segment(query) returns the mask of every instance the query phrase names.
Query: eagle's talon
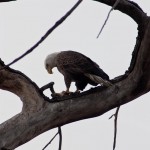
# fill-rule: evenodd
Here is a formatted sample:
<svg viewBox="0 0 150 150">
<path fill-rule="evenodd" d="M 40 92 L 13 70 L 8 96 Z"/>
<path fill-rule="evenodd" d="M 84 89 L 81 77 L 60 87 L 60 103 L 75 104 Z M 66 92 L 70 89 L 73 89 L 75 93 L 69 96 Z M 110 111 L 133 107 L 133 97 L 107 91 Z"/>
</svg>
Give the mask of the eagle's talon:
<svg viewBox="0 0 150 150">
<path fill-rule="evenodd" d="M 62 91 L 61 94 L 62 96 L 66 95 L 70 95 L 74 92 L 66 91 Z"/>
</svg>

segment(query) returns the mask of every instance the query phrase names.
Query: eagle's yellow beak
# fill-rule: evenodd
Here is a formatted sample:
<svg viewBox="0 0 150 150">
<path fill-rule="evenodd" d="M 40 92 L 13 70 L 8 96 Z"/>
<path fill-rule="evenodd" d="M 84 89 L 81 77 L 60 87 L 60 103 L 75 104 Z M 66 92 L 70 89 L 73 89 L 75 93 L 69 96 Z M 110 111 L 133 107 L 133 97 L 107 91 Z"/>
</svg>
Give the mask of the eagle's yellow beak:
<svg viewBox="0 0 150 150">
<path fill-rule="evenodd" d="M 47 70 L 49 74 L 53 74 L 52 70 L 53 69 L 49 68 Z"/>
</svg>

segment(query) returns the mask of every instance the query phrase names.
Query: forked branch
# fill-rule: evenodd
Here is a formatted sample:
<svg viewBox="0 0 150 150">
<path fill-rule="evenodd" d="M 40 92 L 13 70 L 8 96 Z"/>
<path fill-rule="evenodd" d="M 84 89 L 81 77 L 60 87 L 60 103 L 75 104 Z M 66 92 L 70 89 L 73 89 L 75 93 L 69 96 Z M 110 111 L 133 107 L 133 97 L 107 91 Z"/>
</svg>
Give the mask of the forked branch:
<svg viewBox="0 0 150 150">
<path fill-rule="evenodd" d="M 135 21 L 141 25 L 143 24 L 143 28 L 139 28 L 139 33 L 137 40 L 138 46 L 135 48 L 136 52 L 136 57 L 134 57 L 134 63 L 132 65 L 132 69 L 126 74 L 126 78 L 117 78 L 113 80 L 113 86 L 106 88 L 98 87 L 94 89 L 79 95 L 75 97 L 71 97 L 67 99 L 63 99 L 60 101 L 56 101 L 52 100 L 50 103 L 45 100 L 49 99 L 43 94 L 38 86 L 21 72 L 9 68 L 5 68 L 3 63 L 0 60 L 0 69 L 4 67 L 4 69 L 0 71 L 0 89 L 6 90 L 12 92 L 20 97 L 23 103 L 23 110 L 18 114 L 0 125 L 0 149 L 14 149 L 19 146 L 29 141 L 40 134 L 51 129 L 76 121 L 88 118 L 95 117 L 99 116 L 112 109 L 127 103 L 146 93 L 150 91 L 150 68 L 149 70 L 150 62 L 150 22 L 149 24 L 150 19 L 146 16 L 144 12 L 136 6 L 125 0 L 121 0 L 121 2 L 117 5 L 116 9 L 121 11 L 132 17 Z M 102 2 L 112 6 L 116 0 L 99 0 L 99 2 Z M 116 92 L 116 86 L 118 87 Z"/>
</svg>

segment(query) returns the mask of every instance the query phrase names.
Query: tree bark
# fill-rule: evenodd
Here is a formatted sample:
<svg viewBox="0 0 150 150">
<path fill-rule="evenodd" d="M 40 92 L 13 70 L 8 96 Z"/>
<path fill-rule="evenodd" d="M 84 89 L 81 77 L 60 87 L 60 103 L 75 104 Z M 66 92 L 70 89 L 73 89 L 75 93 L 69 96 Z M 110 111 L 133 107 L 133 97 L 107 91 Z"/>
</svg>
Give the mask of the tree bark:
<svg viewBox="0 0 150 150">
<path fill-rule="evenodd" d="M 149 17 L 141 10 L 139 6 L 134 3 L 125 0 L 121 0 L 116 9 L 128 15 L 135 20 L 138 25 L 138 35 L 130 66 L 129 67 L 125 74 L 112 80 L 113 86 L 106 88 L 102 87 L 98 87 L 80 94 L 80 95 L 58 99 L 49 99 L 45 96 L 43 94 L 38 86 L 26 76 L 20 72 L 7 67 L 8 68 L 4 68 L 5 65 L 0 60 L 0 89 L 6 90 L 12 92 L 18 96 L 23 103 L 23 107 L 21 112 L 12 118 L 8 120 L 0 125 L 0 149 L 13 149 L 23 144 L 37 136 L 42 133 L 53 128 L 84 119 L 99 116 L 112 109 L 119 106 L 127 103 L 146 93 L 150 91 L 150 68 L 149 70 L 150 62 L 150 21 Z M 116 0 L 96 0 L 99 2 L 112 6 Z"/>
</svg>

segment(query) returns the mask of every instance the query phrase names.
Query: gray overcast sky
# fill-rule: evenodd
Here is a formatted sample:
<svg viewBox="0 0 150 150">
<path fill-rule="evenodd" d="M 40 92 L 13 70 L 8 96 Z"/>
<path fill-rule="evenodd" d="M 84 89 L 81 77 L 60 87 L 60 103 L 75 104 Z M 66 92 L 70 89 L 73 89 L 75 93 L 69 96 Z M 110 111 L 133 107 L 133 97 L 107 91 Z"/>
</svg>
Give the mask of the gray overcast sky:
<svg viewBox="0 0 150 150">
<path fill-rule="evenodd" d="M 106 17 L 110 7 L 100 3 L 89 0 L 85 0 L 67 20 L 52 33 L 35 51 L 12 66 L 12 68 L 21 71 L 34 81 L 40 87 L 51 81 L 55 81 L 55 90 L 59 92 L 65 89 L 63 77 L 55 68 L 53 76 L 48 75 L 44 67 L 44 59 L 48 54 L 56 51 L 69 50 L 73 50 L 81 52 L 88 56 L 100 65 L 101 68 L 112 78 L 124 74 L 130 63 L 131 56 L 137 34 L 137 26 L 135 22 L 127 16 L 117 11 L 112 12 L 108 22 L 98 40 L 96 37 Z M 28 49 L 39 40 L 44 33 L 62 16 L 75 4 L 76 0 L 19 0 L 15 2 L 5 3 L 0 3 L 0 16 L 1 20 L 0 27 L 0 46 L 1 58 L 6 64 L 13 60 Z M 121 107 L 119 115 L 117 143 L 116 150 L 150 150 L 150 145 L 149 139 L 150 137 L 150 132 L 149 99 L 150 95 L 148 93 L 134 101 Z M 113 119 L 109 120 L 108 118 L 116 111 L 112 110 L 102 116 L 95 118 L 77 122 L 62 127 L 63 133 L 63 150 L 100 150 L 98 149 L 107 150 L 112 149 L 113 139 Z M 0 90 L 0 121 L 1 123 L 21 111 L 22 104 L 18 97 L 9 92 Z M 57 131 L 57 129 L 53 129 L 41 135 L 20 147 L 16 150 L 27 150 L 32 149 L 41 150 L 53 136 Z M 146 0 L 135 0 L 149 16 L 150 13 L 150 1 Z M 57 139 L 46 149 L 58 150 L 58 140 Z M 72 90 L 74 90 L 74 85 L 72 85 Z M 50 93 L 46 92 L 44 93 L 47 95 Z"/>
</svg>

